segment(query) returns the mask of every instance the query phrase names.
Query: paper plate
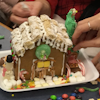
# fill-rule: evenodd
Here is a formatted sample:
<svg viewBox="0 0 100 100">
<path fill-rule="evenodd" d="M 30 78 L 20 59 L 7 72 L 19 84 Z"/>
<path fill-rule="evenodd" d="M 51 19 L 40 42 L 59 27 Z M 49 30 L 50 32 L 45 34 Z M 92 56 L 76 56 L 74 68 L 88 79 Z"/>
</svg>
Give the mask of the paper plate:
<svg viewBox="0 0 100 100">
<path fill-rule="evenodd" d="M 86 78 L 84 81 L 80 82 L 73 83 L 69 83 L 57 85 L 49 86 L 45 87 L 33 88 L 24 89 L 14 90 L 9 90 L 5 89 L 5 87 L 3 83 L 3 79 L 1 73 L 2 75 L 2 68 L 0 68 L 0 88 L 5 91 L 8 92 L 18 92 L 29 91 L 33 90 L 44 89 L 58 87 L 66 86 L 78 84 L 89 82 L 94 80 L 98 78 L 99 76 L 99 74 L 95 67 L 89 59 L 87 55 L 84 53 L 84 49 L 81 49 L 79 54 L 78 59 L 79 59 L 83 62 L 85 66 L 86 72 L 85 78 Z M 0 58 L 5 56 L 12 53 L 11 52 L 10 50 L 7 51 L 1 51 L 0 54 Z"/>
</svg>

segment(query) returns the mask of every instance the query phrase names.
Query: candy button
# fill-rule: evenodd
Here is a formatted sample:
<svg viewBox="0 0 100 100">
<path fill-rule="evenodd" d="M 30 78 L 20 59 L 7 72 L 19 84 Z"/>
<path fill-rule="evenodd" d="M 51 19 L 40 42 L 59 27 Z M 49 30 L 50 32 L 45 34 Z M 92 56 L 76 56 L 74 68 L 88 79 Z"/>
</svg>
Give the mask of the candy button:
<svg viewBox="0 0 100 100">
<path fill-rule="evenodd" d="M 57 97 L 55 95 L 51 95 L 50 97 L 52 100 L 56 100 Z"/>
<path fill-rule="evenodd" d="M 77 99 L 73 96 L 68 97 L 71 99 L 69 100 L 73 100 Z"/>
<path fill-rule="evenodd" d="M 78 92 L 78 90 L 76 88 L 73 92 L 77 94 Z"/>
<path fill-rule="evenodd" d="M 62 97 L 57 97 L 57 100 L 62 100 Z"/>
<path fill-rule="evenodd" d="M 63 99 L 68 98 L 68 95 L 67 94 L 63 94 L 62 97 Z"/>
<path fill-rule="evenodd" d="M 85 92 L 84 88 L 80 88 L 77 90 L 81 93 L 84 93 Z"/>
<path fill-rule="evenodd" d="M 75 97 L 78 99 L 82 99 L 82 96 L 78 95 Z"/>
<path fill-rule="evenodd" d="M 76 93 L 71 93 L 71 96 L 75 96 L 76 98 Z"/>
</svg>

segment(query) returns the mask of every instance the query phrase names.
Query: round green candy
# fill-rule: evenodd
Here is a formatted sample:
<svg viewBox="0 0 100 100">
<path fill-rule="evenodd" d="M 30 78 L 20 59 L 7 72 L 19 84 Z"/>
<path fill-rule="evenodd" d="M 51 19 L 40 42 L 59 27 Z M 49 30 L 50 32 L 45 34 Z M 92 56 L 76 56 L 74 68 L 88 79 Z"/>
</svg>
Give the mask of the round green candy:
<svg viewBox="0 0 100 100">
<path fill-rule="evenodd" d="M 49 97 L 53 100 L 56 100 L 58 98 L 54 95 L 52 95 Z"/>
<path fill-rule="evenodd" d="M 38 59 L 42 60 L 46 60 L 50 54 L 51 53 L 51 49 L 50 46 L 47 45 L 47 44 L 43 44 L 39 46 L 36 48 L 36 50 L 35 54 Z"/>
</svg>

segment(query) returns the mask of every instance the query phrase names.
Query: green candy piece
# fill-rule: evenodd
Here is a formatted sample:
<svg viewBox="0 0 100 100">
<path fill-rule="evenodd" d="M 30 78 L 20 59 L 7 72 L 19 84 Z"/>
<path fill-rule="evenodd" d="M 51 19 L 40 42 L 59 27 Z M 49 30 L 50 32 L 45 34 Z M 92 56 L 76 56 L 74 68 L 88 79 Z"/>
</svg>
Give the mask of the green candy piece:
<svg viewBox="0 0 100 100">
<path fill-rule="evenodd" d="M 12 57 L 16 56 L 14 55 L 13 53 Z"/>
<path fill-rule="evenodd" d="M 70 10 L 66 16 L 65 26 L 67 30 L 68 36 L 69 34 L 70 39 L 72 39 L 72 36 L 74 32 L 77 25 L 75 18 L 75 14 L 73 17 L 73 9 L 70 9 Z"/>
<path fill-rule="evenodd" d="M 52 95 L 49 97 L 53 100 L 56 100 L 58 98 L 54 95 Z"/>
<path fill-rule="evenodd" d="M 77 100 L 82 100 L 80 99 L 74 99 Z"/>
<path fill-rule="evenodd" d="M 0 39 L 5 39 L 3 38 L 5 37 L 0 35 Z"/>
<path fill-rule="evenodd" d="M 45 44 L 43 44 L 39 46 L 36 48 L 36 50 L 35 54 L 38 59 L 42 60 L 46 60 L 47 59 L 51 52 L 51 48 L 47 45 Z"/>
<path fill-rule="evenodd" d="M 10 51 L 13 52 L 13 49 Z"/>
<path fill-rule="evenodd" d="M 81 87 L 82 88 L 88 91 L 93 92 L 100 90 L 99 89 L 99 87 L 98 87 L 94 89 L 89 88 L 85 87 Z M 76 87 L 76 89 L 79 89 L 80 87 Z"/>
</svg>

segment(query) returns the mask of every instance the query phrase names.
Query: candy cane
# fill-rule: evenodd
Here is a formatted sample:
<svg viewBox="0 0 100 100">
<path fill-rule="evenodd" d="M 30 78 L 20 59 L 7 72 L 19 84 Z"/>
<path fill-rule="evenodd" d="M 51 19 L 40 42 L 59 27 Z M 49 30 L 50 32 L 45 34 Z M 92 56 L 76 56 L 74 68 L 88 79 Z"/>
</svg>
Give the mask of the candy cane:
<svg viewBox="0 0 100 100">
<path fill-rule="evenodd" d="M 84 64 L 77 59 L 78 65 L 81 70 L 83 77 L 85 74 L 85 68 Z"/>
<path fill-rule="evenodd" d="M 71 72 L 71 70 L 68 64 L 66 62 L 67 74 L 67 78 L 70 76 Z"/>
</svg>

